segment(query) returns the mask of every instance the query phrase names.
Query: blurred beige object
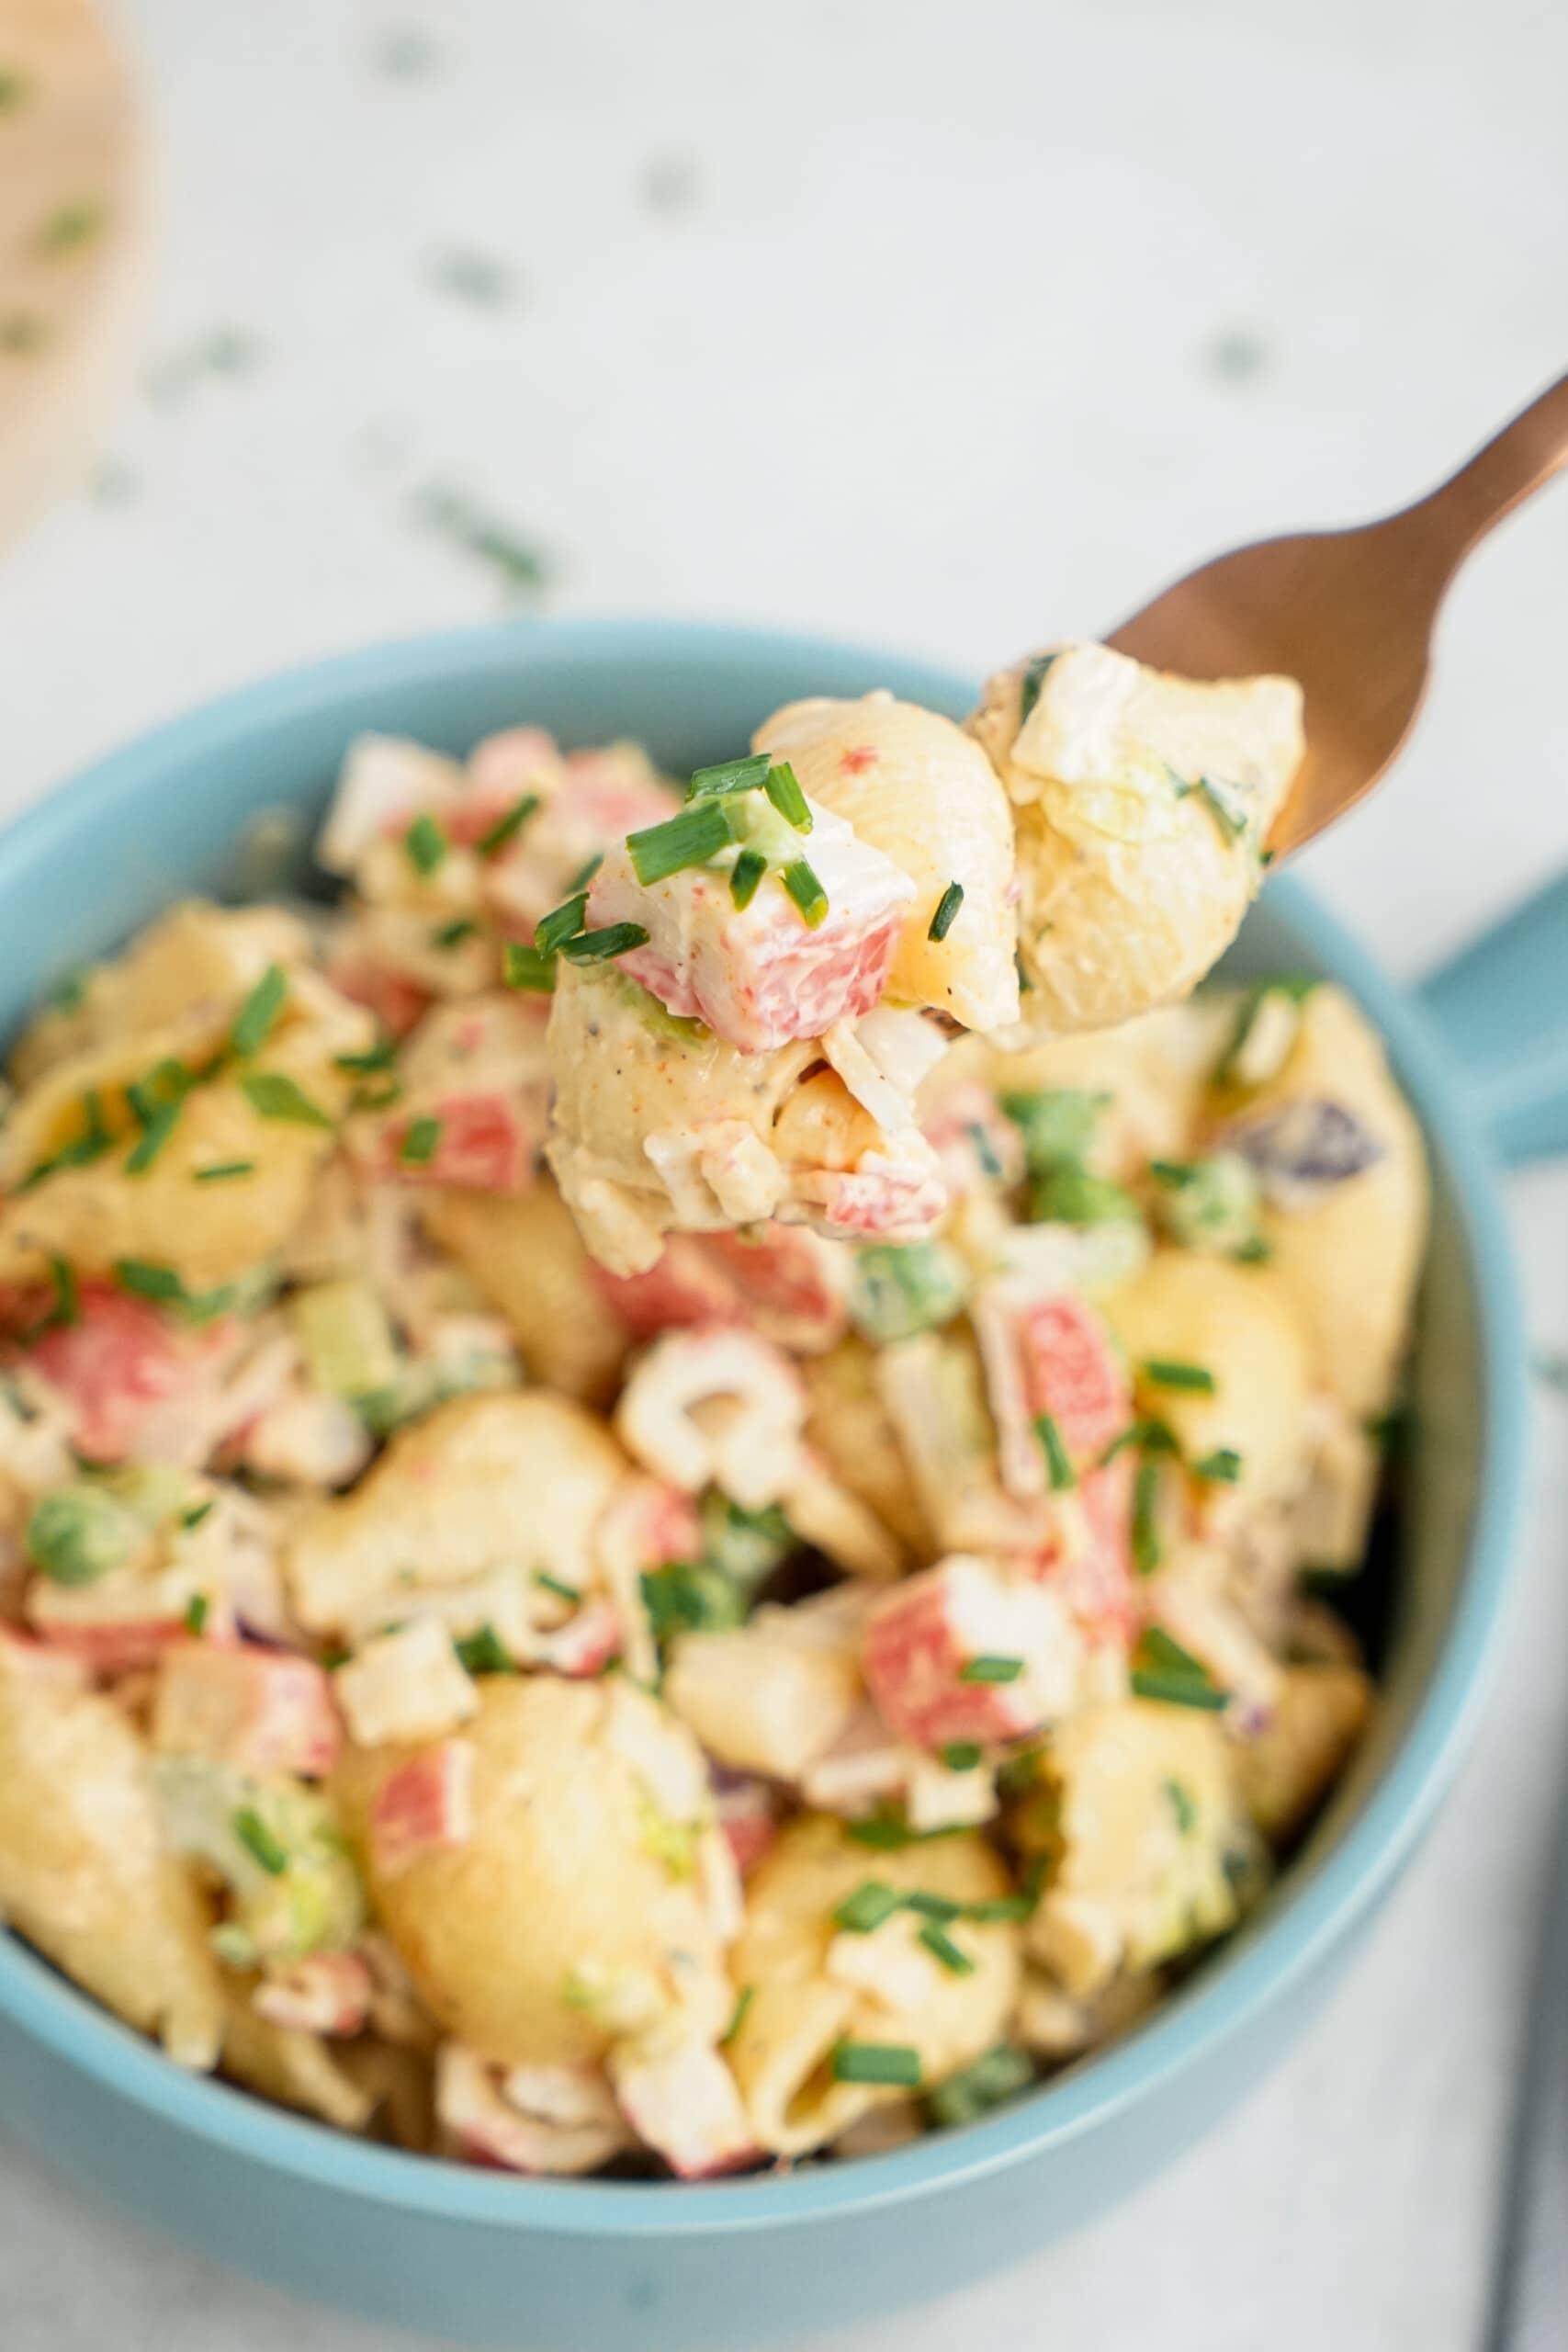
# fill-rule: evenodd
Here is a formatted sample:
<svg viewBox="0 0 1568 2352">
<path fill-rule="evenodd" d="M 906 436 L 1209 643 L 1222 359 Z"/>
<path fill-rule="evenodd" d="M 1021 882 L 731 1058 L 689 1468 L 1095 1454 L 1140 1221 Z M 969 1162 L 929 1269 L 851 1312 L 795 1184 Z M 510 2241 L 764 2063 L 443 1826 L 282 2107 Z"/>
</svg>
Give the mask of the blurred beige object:
<svg viewBox="0 0 1568 2352">
<path fill-rule="evenodd" d="M 13 534 L 66 483 L 91 447 L 91 435 L 129 364 L 150 243 L 146 145 L 127 65 L 100 13 L 85 0 L 0 0 L 0 540 Z"/>
</svg>

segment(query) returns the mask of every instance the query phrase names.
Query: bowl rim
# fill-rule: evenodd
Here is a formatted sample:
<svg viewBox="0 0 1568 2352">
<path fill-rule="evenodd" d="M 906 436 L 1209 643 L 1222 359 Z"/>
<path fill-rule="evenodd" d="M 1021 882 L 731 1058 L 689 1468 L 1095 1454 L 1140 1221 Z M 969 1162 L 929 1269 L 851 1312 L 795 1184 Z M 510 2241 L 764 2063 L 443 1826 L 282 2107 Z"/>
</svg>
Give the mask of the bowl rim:
<svg viewBox="0 0 1568 2352">
<path fill-rule="evenodd" d="M 1429 1145 L 1446 1163 L 1455 1192 L 1483 1383 L 1483 1485 L 1452 1622 L 1417 1713 L 1359 1813 L 1274 1919 L 1223 1954 L 1130 2037 L 990 2117 L 849 2165 L 704 2184 L 532 2181 L 367 2143 L 207 2077 L 190 2075 L 0 1929 L 0 2014 L 68 2065 L 170 2128 L 278 2174 L 388 2208 L 532 2235 L 648 2239 L 721 2235 L 852 2216 L 978 2180 L 1078 2138 L 1151 2090 L 1174 2080 L 1290 1993 L 1371 1907 L 1415 1849 L 1461 1759 L 1495 1666 L 1520 1511 L 1528 1408 L 1523 1318 L 1492 1148 L 1464 1106 L 1461 1081 L 1420 1009 L 1298 881 L 1273 879 L 1269 893 L 1367 1011 L 1387 1043 Z M 867 676 L 896 673 L 900 691 L 955 710 L 974 696 L 974 681 L 932 662 L 833 638 L 697 621 L 609 618 L 496 623 L 379 642 L 247 684 L 151 729 L 91 764 L 0 831 L 0 895 L 90 830 L 93 813 L 154 788 L 168 760 L 220 755 L 259 732 L 327 710 L 340 698 L 485 670 L 500 656 L 516 659 L 520 689 L 557 655 L 591 669 L 655 653 L 689 667 L 863 661 Z"/>
</svg>

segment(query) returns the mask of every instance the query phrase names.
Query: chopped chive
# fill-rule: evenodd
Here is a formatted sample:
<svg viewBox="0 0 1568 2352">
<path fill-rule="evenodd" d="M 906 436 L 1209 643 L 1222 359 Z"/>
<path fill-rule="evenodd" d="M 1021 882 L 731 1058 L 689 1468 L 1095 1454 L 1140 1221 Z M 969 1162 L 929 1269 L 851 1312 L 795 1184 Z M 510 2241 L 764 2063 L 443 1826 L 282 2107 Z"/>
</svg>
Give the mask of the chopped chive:
<svg viewBox="0 0 1568 2352">
<path fill-rule="evenodd" d="M 581 1600 L 581 1593 L 579 1588 L 542 1569 L 536 1569 L 533 1576 L 533 1582 L 541 1589 L 574 1605 Z"/>
<path fill-rule="evenodd" d="M 265 1872 L 273 1876 L 282 1875 L 288 1867 L 288 1855 L 253 1806 L 238 1809 L 232 1817 L 231 1827 L 238 1841 Z"/>
<path fill-rule="evenodd" d="M 80 1298 L 77 1279 L 73 1266 L 62 1256 L 51 1255 L 48 1261 L 54 1295 L 54 1302 L 40 1329 L 60 1329 L 73 1326 L 80 1321 Z"/>
<path fill-rule="evenodd" d="M 515 1669 L 513 1661 L 491 1625 L 486 1623 L 471 1634 L 455 1640 L 454 1648 L 464 1669 L 471 1675 L 513 1673 Z"/>
<path fill-rule="evenodd" d="M 1129 1446 L 1136 1447 L 1143 1453 L 1176 1454 L 1179 1451 L 1175 1436 L 1165 1422 L 1150 1419 L 1139 1419 L 1133 1421 L 1108 1444 L 1100 1457 L 1101 1466 L 1109 1464 Z"/>
<path fill-rule="evenodd" d="M 334 1067 L 351 1075 L 365 1076 L 378 1074 L 392 1068 L 396 1063 L 397 1045 L 390 1037 L 382 1037 L 373 1047 L 363 1053 L 342 1054 L 333 1057 Z"/>
<path fill-rule="evenodd" d="M 277 1071 L 242 1072 L 239 1082 L 250 1104 L 259 1116 L 331 1130 L 335 1123 L 314 1102 L 290 1076 Z"/>
<path fill-rule="evenodd" d="M 760 788 L 764 785 L 773 763 L 769 754 L 761 753 L 748 756 L 702 768 L 692 775 L 686 792 L 686 802 Z"/>
<path fill-rule="evenodd" d="M 1020 732 L 1028 721 L 1038 701 L 1046 675 L 1058 655 L 1053 652 L 1033 657 L 1025 666 L 1021 685 Z"/>
<path fill-rule="evenodd" d="M 955 880 L 949 883 L 939 900 L 929 925 L 928 939 L 939 943 L 945 939 L 964 902 L 964 892 L 962 884 Z"/>
<path fill-rule="evenodd" d="M 1195 1476 L 1211 1482 L 1235 1485 L 1239 1479 L 1242 1469 L 1242 1456 L 1234 1448 L 1219 1448 L 1197 1460 L 1192 1465 Z"/>
<path fill-rule="evenodd" d="M 832 1915 L 834 1924 L 844 1931 L 856 1934 L 871 1933 L 901 1908 L 903 1899 L 898 1891 L 879 1881 L 872 1880 L 863 1883 L 838 1905 Z"/>
<path fill-rule="evenodd" d="M 718 852 L 730 845 L 735 837 L 728 811 L 720 798 L 708 797 L 689 805 L 667 820 L 627 835 L 626 846 L 637 878 L 646 888 L 684 870 L 706 865 Z"/>
<path fill-rule="evenodd" d="M 1194 1163 L 1153 1159 L 1148 1164 L 1148 1173 L 1156 1182 L 1170 1188 L 1179 1189 L 1190 1186 L 1198 1180 L 1200 1170 Z"/>
<path fill-rule="evenodd" d="M 448 854 L 449 842 L 443 828 L 431 813 L 422 812 L 411 822 L 404 835 L 404 846 L 409 858 L 420 874 L 428 877 L 439 869 Z"/>
<path fill-rule="evenodd" d="M 191 1531 L 200 1526 L 215 1509 L 215 1498 L 209 1498 L 186 1510 L 180 1515 L 180 1525 L 183 1530 Z"/>
<path fill-rule="evenodd" d="M 1179 1831 L 1184 1837 L 1191 1833 L 1197 1820 L 1197 1808 L 1190 1793 L 1180 1781 L 1168 1777 L 1163 1783 L 1164 1792 L 1174 1815 Z"/>
<path fill-rule="evenodd" d="M 960 1948 L 942 1926 L 933 1920 L 929 1920 L 919 1929 L 919 1940 L 947 1972 L 956 1975 L 967 1975 L 975 1973 L 975 1961 Z"/>
<path fill-rule="evenodd" d="M 203 1633 L 207 1623 L 209 1608 L 209 1596 L 199 1592 L 191 1596 L 185 1610 L 183 1622 L 186 1631 L 198 1638 Z"/>
<path fill-rule="evenodd" d="M 924 2105 L 931 2124 L 949 2128 L 974 2122 L 1030 2086 L 1035 2078 L 1034 2068 L 1025 2052 L 1004 2042 L 996 2046 L 967 2067 L 951 2075 L 929 2094 Z"/>
<path fill-rule="evenodd" d="M 115 1261 L 113 1271 L 119 1286 L 129 1293 L 156 1303 L 166 1304 L 181 1302 L 186 1297 L 183 1280 L 173 1267 L 133 1259 L 121 1259 Z"/>
<path fill-rule="evenodd" d="M 565 940 L 581 931 L 586 912 L 587 890 L 583 888 L 541 919 L 536 927 L 534 946 L 541 956 L 552 956 Z"/>
<path fill-rule="evenodd" d="M 476 846 L 479 854 L 485 859 L 491 858 L 513 840 L 540 807 L 540 796 L 529 792 L 521 797 L 502 817 L 479 837 Z"/>
<path fill-rule="evenodd" d="M 1156 1519 L 1160 1469 L 1158 1457 L 1146 1455 L 1139 1462 L 1134 1487 L 1132 1540 L 1134 1566 L 1140 1575 L 1151 1574 L 1159 1564 L 1161 1549 Z"/>
<path fill-rule="evenodd" d="M 1058 1492 L 1072 1490 L 1077 1483 L 1070 1454 L 1057 1421 L 1049 1412 L 1035 1417 L 1034 1429 L 1045 1454 L 1051 1490 Z"/>
<path fill-rule="evenodd" d="M 799 910 L 808 929 L 819 928 L 829 910 L 829 902 L 825 892 L 814 871 L 805 859 L 794 861 L 784 867 L 780 877 L 785 890 Z"/>
<path fill-rule="evenodd" d="M 756 1990 L 755 1984 L 748 1984 L 740 1989 L 724 2032 L 719 2039 L 719 2047 L 728 2047 L 738 2036 L 755 1997 Z"/>
<path fill-rule="evenodd" d="M 948 1922 L 962 1916 L 964 1908 L 962 1904 L 948 1897 L 926 1891 L 915 1891 L 903 1897 L 903 1907 L 925 1918 L 936 1921 L 940 1924 Z"/>
<path fill-rule="evenodd" d="M 362 1083 L 352 1091 L 347 1106 L 350 1112 L 384 1110 L 400 1102 L 404 1091 L 400 1081 L 392 1078 L 378 1087 L 368 1083 Z"/>
<path fill-rule="evenodd" d="M 467 917 L 460 917 L 434 928 L 430 934 L 430 944 L 438 950 L 449 951 L 457 947 L 478 933 L 479 926 L 476 920 Z"/>
<path fill-rule="evenodd" d="M 27 1192 L 60 1169 L 88 1165 L 111 1150 L 113 1140 L 103 1115 L 102 1100 L 97 1089 L 87 1089 L 83 1098 L 84 1128 L 82 1134 L 66 1144 L 50 1159 L 33 1167 L 18 1189 Z"/>
<path fill-rule="evenodd" d="M 1233 1254 L 1235 1263 L 1258 1264 L 1269 1262 L 1274 1253 L 1272 1244 L 1261 1235 L 1248 1238 Z"/>
<path fill-rule="evenodd" d="M 604 852 L 600 851 L 589 857 L 572 879 L 570 888 L 572 894 L 586 890 L 604 863 Z"/>
<path fill-rule="evenodd" d="M 190 1171 L 194 1182 L 206 1183 L 236 1179 L 254 1172 L 255 1162 L 252 1160 L 235 1160 L 215 1164 Z"/>
<path fill-rule="evenodd" d="M 926 1842 L 958 1834 L 956 1826 L 923 1831 L 912 1829 L 901 1812 L 887 1808 L 844 1823 L 845 1833 L 853 1842 L 878 1850 L 897 1850 L 913 1844 Z"/>
<path fill-rule="evenodd" d="M 790 763 L 786 760 L 770 767 L 765 779 L 764 788 L 770 803 L 797 832 L 809 833 L 813 828 L 813 815 Z"/>
<path fill-rule="evenodd" d="M 844 2041 L 836 2044 L 831 2053 L 831 2075 L 838 2082 L 918 2089 L 922 2077 L 919 2052 L 908 2045 Z"/>
<path fill-rule="evenodd" d="M 233 1053 L 244 1058 L 254 1055 L 270 1035 L 288 995 L 288 978 L 282 967 L 272 963 L 256 982 L 242 1004 L 230 1031 L 229 1045 Z"/>
<path fill-rule="evenodd" d="M 1206 1669 L 1198 1658 L 1163 1627 L 1157 1624 L 1149 1624 L 1141 1633 L 1138 1647 L 1149 1663 L 1164 1670 L 1189 1674 L 1205 1679 L 1209 1679 Z"/>
<path fill-rule="evenodd" d="M 1130 1678 L 1132 1690 L 1137 1697 L 1208 1712 L 1221 1712 L 1228 1705 L 1228 1695 L 1207 1681 L 1201 1681 L 1190 1676 L 1162 1673 L 1158 1670 L 1134 1668 Z"/>
<path fill-rule="evenodd" d="M 1259 862 L 1260 865 L 1266 869 L 1273 865 L 1278 856 L 1278 852 L 1270 847 L 1260 852 Z"/>
<path fill-rule="evenodd" d="M 982 1899 L 964 1905 L 964 1917 L 975 1924 L 986 1924 L 1021 1921 L 1031 1917 L 1035 1906 L 1036 1897 L 1027 1893 L 1020 1892 L 1003 1896 Z"/>
<path fill-rule="evenodd" d="M 1010 1684 L 1023 1674 L 1025 1662 L 1020 1657 L 981 1654 L 970 1659 L 960 1668 L 957 1679 L 964 1684 Z"/>
<path fill-rule="evenodd" d="M 767 859 L 760 853 L 751 849 L 744 849 L 737 859 L 730 875 L 729 886 L 732 901 L 739 911 L 750 905 L 767 869 Z"/>
<path fill-rule="evenodd" d="M 411 1121 L 400 1143 L 398 1154 L 400 1164 L 413 1167 L 429 1165 L 438 1151 L 442 1131 L 442 1120 L 433 1116 L 421 1116 Z"/>
<path fill-rule="evenodd" d="M 590 932 L 583 932 L 561 943 L 559 953 L 571 962 L 581 964 L 607 961 L 647 944 L 649 934 L 642 925 L 627 922 Z"/>
<path fill-rule="evenodd" d="M 1245 802 L 1234 787 L 1208 775 L 1201 775 L 1197 780 L 1197 789 L 1224 833 L 1230 839 L 1238 838 L 1247 831 L 1250 815 Z"/>
<path fill-rule="evenodd" d="M 1151 1385 L 1171 1390 L 1209 1395 L 1215 1394 L 1216 1385 L 1213 1374 L 1206 1368 L 1180 1361 L 1156 1358 L 1144 1360 L 1138 1368 L 1142 1377 Z"/>
<path fill-rule="evenodd" d="M 539 993 L 552 993 L 555 984 L 554 957 L 533 946 L 515 942 L 507 942 L 503 957 L 503 980 L 506 987 Z"/>
<path fill-rule="evenodd" d="M 968 1741 L 953 1741 L 945 1744 L 940 1750 L 940 1758 L 945 1770 L 959 1772 L 972 1770 L 979 1765 L 983 1751 L 980 1744 Z"/>
<path fill-rule="evenodd" d="M 133 1176 L 145 1172 L 152 1165 L 169 1139 L 183 1110 L 183 1098 L 176 1098 L 157 1107 L 144 1126 L 142 1135 L 125 1162 L 125 1173 Z"/>
</svg>

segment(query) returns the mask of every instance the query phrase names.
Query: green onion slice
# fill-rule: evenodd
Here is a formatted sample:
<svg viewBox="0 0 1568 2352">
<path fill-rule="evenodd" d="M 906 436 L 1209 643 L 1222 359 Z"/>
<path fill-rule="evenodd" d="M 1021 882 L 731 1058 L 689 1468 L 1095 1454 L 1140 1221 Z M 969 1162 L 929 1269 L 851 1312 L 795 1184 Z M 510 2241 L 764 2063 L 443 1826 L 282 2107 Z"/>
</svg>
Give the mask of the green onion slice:
<svg viewBox="0 0 1568 2352">
<path fill-rule="evenodd" d="M 806 860 L 800 858 L 783 867 L 781 877 L 784 889 L 797 908 L 808 929 L 818 929 L 828 914 L 829 903 L 825 890 L 814 871 Z"/>
<path fill-rule="evenodd" d="M 243 1001 L 230 1031 L 230 1048 L 240 1057 L 249 1057 L 258 1050 L 272 1031 L 288 995 L 288 979 L 281 966 L 270 965 Z"/>
<path fill-rule="evenodd" d="M 949 1973 L 966 1976 L 975 1973 L 976 1962 L 953 1939 L 942 1926 L 933 1920 L 927 1920 L 919 1930 L 919 1941 Z"/>
<path fill-rule="evenodd" d="M 442 1130 L 441 1119 L 432 1116 L 420 1116 L 411 1121 L 400 1146 L 398 1156 L 400 1164 L 406 1166 L 427 1166 L 434 1157 L 439 1148 Z"/>
<path fill-rule="evenodd" d="M 421 876 L 429 876 L 440 868 L 448 853 L 449 844 L 445 830 L 429 812 L 422 812 L 411 822 L 404 835 L 404 846 L 410 859 Z"/>
<path fill-rule="evenodd" d="M 844 2041 L 836 2044 L 831 2054 L 831 2074 L 838 2082 L 918 2089 L 922 2077 L 919 2052 L 908 2045 Z"/>
<path fill-rule="evenodd" d="M 288 1867 L 288 1855 L 254 1808 L 246 1806 L 235 1811 L 231 1824 L 234 1835 L 243 1847 L 266 1873 L 273 1876 L 282 1875 Z"/>
<path fill-rule="evenodd" d="M 1156 1456 L 1145 1455 L 1139 1463 L 1134 1487 L 1132 1539 L 1134 1567 L 1141 1576 L 1150 1574 L 1157 1567 L 1162 1554 L 1156 1518 L 1161 1463 Z"/>
<path fill-rule="evenodd" d="M 533 792 L 523 796 L 479 838 L 476 846 L 479 855 L 487 859 L 493 857 L 513 839 L 540 807 L 540 797 Z"/>
<path fill-rule="evenodd" d="M 334 1124 L 332 1118 L 308 1096 L 292 1077 L 278 1071 L 242 1072 L 239 1082 L 253 1109 L 263 1118 L 319 1127 L 330 1131 Z"/>
<path fill-rule="evenodd" d="M 739 911 L 750 905 L 767 869 L 767 859 L 760 853 L 751 849 L 744 849 L 737 859 L 730 874 L 729 886 L 732 901 Z"/>
<path fill-rule="evenodd" d="M 1077 1477 L 1066 1444 L 1055 1418 L 1047 1412 L 1035 1418 L 1034 1429 L 1045 1454 L 1050 1487 L 1054 1492 L 1070 1491 L 1077 1484 Z"/>
<path fill-rule="evenodd" d="M 1180 1361 L 1156 1358 L 1145 1360 L 1138 1367 L 1141 1376 L 1151 1385 L 1171 1390 L 1208 1395 L 1215 1394 L 1216 1385 L 1213 1374 L 1207 1368 Z"/>
<path fill-rule="evenodd" d="M 649 935 L 645 927 L 634 922 L 623 922 L 596 931 L 583 932 L 561 943 L 559 953 L 572 963 L 582 964 L 606 961 L 647 944 Z"/>
<path fill-rule="evenodd" d="M 953 880 L 947 886 L 937 904 L 928 929 L 928 939 L 939 943 L 945 939 L 964 902 L 964 892 L 961 883 Z"/>
<path fill-rule="evenodd" d="M 627 835 L 626 845 L 637 878 L 646 888 L 684 870 L 704 865 L 735 839 L 730 814 L 720 798 L 708 797 L 689 805 L 670 820 Z"/>
<path fill-rule="evenodd" d="M 1010 1684 L 1023 1674 L 1025 1662 L 1020 1657 L 981 1654 L 970 1659 L 959 1669 L 958 1681 L 966 1684 Z"/>
<path fill-rule="evenodd" d="M 806 797 L 788 761 L 770 767 L 764 784 L 767 797 L 774 808 L 797 832 L 809 832 L 813 828 L 813 816 Z"/>
<path fill-rule="evenodd" d="M 555 986 L 554 958 L 535 946 L 508 941 L 503 955 L 503 981 L 508 988 L 539 993 L 552 993 Z"/>
<path fill-rule="evenodd" d="M 832 1915 L 834 1924 L 846 1932 L 862 1934 L 873 1932 L 902 1907 L 903 1899 L 898 1891 L 879 1881 L 870 1880 L 858 1887 L 837 1906 Z"/>
<path fill-rule="evenodd" d="M 764 785 L 773 763 L 770 755 L 761 753 L 714 764 L 698 770 L 692 775 L 686 795 L 687 803 L 705 797 L 727 795 L 760 788 Z"/>
<path fill-rule="evenodd" d="M 542 918 L 536 927 L 534 944 L 538 953 L 545 956 L 554 955 L 564 941 L 581 930 L 585 917 L 587 891 L 581 888 Z"/>
</svg>

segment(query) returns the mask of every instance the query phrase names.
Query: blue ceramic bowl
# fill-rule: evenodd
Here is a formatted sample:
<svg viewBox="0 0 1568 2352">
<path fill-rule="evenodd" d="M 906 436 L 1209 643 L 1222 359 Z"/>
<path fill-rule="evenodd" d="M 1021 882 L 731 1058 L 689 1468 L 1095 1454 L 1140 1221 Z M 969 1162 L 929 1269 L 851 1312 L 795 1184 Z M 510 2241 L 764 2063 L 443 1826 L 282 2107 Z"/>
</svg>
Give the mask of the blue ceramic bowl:
<svg viewBox="0 0 1568 2352">
<path fill-rule="evenodd" d="M 1187 2145 L 1266 2068 L 1326 1989 L 1427 1825 L 1473 1722 L 1511 1570 L 1525 1419 L 1519 1315 L 1490 1154 L 1431 1025 L 1303 889 L 1280 879 L 1250 918 L 1234 960 L 1239 971 L 1314 967 L 1348 987 L 1384 1035 L 1431 1149 L 1437 1205 L 1416 1367 L 1416 1456 L 1379 1726 L 1315 1835 L 1259 1913 L 1145 2027 L 993 2118 L 890 2154 L 787 2177 L 694 2186 L 530 2182 L 367 2146 L 173 2067 L 16 1943 L 0 1937 L 0 2120 L 136 2211 L 251 2273 L 375 2317 L 473 2342 L 588 2352 L 697 2352 L 845 2321 L 935 2292 L 1071 2228 Z M 908 661 L 811 639 L 681 625 L 577 623 L 500 628 L 420 640 L 338 660 L 239 693 L 112 756 L 0 838 L 0 1026 L 9 1029 L 50 978 L 120 940 L 179 891 L 223 887 L 245 821 L 267 806 L 318 808 L 352 736 L 380 728 L 460 752 L 485 732 L 526 718 L 577 743 L 634 735 L 675 771 L 731 752 L 764 712 L 805 693 L 856 694 L 875 684 L 959 715 L 974 698 L 970 682 Z M 1567 1029 L 1542 1023 L 1532 981 L 1564 932 L 1562 903 L 1477 954 L 1436 992 L 1462 1019 L 1471 1063 L 1493 1069 L 1495 1121 L 1517 1148 L 1568 1143 Z M 1515 1065 L 1497 1079 L 1489 1045 L 1506 1033 Z"/>
</svg>

